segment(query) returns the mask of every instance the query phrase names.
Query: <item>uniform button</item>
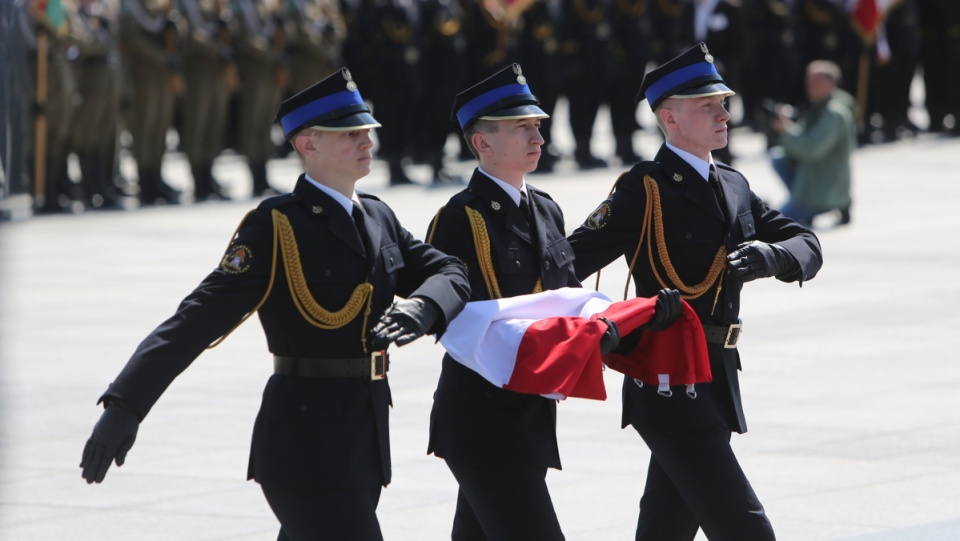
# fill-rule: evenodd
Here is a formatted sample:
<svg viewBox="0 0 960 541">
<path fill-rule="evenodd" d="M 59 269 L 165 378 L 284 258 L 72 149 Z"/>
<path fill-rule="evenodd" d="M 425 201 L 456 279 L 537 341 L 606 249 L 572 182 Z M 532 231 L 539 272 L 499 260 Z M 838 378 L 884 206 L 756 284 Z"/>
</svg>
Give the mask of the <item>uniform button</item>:
<svg viewBox="0 0 960 541">
<path fill-rule="evenodd" d="M 545 261 L 544 264 L 545 269 L 549 271 L 551 267 L 551 263 L 549 261 Z"/>
<path fill-rule="evenodd" d="M 521 264 L 520 260 L 516 260 L 515 262 L 515 266 L 518 268 L 522 267 L 521 266 Z"/>
<path fill-rule="evenodd" d="M 307 411 L 307 407 L 305 404 L 301 404 L 299 408 L 300 412 L 305 412 Z"/>
<path fill-rule="evenodd" d="M 693 238 L 693 234 L 689 232 L 688 231 L 685 235 L 685 238 L 688 240 Z"/>
<path fill-rule="evenodd" d="M 731 309 L 733 308 L 733 304 L 732 302 L 728 302 L 728 308 Z"/>
<path fill-rule="evenodd" d="M 390 260 L 389 261 L 392 266 L 394 262 L 394 257 L 390 257 Z"/>
<path fill-rule="evenodd" d="M 332 273 L 331 272 L 330 270 L 325 270 L 323 273 L 323 275 L 325 278 L 330 277 Z"/>
</svg>

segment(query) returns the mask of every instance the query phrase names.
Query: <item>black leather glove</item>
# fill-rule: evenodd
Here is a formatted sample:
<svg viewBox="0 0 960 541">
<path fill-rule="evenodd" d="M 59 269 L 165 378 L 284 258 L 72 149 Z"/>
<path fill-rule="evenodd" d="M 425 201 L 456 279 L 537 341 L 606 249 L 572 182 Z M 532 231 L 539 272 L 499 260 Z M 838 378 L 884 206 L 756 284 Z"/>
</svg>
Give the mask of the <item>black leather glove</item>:
<svg viewBox="0 0 960 541">
<path fill-rule="evenodd" d="M 795 258 L 785 249 L 778 245 L 755 240 L 740 244 L 737 250 L 727 255 L 727 264 L 728 270 L 733 277 L 745 283 L 760 278 L 774 277 L 788 272 L 797 264 Z"/>
<path fill-rule="evenodd" d="M 135 441 L 139 425 L 139 420 L 131 411 L 114 403 L 108 405 L 93 429 L 92 435 L 88 440 L 84 448 L 81 462 L 82 476 L 89 483 L 98 483 L 102 482 L 111 463 L 115 460 L 118 467 L 122 465 L 128 452 Z"/>
<path fill-rule="evenodd" d="M 654 317 L 647 323 L 640 326 L 639 328 L 644 330 L 661 331 L 667 329 L 678 319 L 682 312 L 682 307 L 681 296 L 678 290 L 674 289 L 662 289 L 657 293 L 657 298 Z"/>
<path fill-rule="evenodd" d="M 608 318 L 597 318 L 607 324 L 607 329 L 600 341 L 600 351 L 601 355 L 605 355 L 616 349 L 620 342 L 620 337 L 619 328 L 615 322 L 607 319 Z"/>
<path fill-rule="evenodd" d="M 432 302 L 418 297 L 397 300 L 382 317 L 372 331 L 373 335 L 372 350 L 383 350 L 391 343 L 402 346 L 413 341 L 426 333 L 436 322 L 438 315 L 438 310 Z"/>
</svg>

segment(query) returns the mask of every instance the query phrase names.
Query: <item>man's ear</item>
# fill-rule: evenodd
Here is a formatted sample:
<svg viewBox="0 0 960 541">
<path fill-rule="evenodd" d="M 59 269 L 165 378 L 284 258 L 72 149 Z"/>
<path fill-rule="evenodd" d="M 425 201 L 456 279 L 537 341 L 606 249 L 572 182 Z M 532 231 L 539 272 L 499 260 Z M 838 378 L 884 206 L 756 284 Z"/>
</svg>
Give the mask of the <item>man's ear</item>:
<svg viewBox="0 0 960 541">
<path fill-rule="evenodd" d="M 291 142 L 294 147 L 302 154 L 306 155 L 316 150 L 316 144 L 314 139 L 309 131 L 305 130 L 295 135 Z"/>
<path fill-rule="evenodd" d="M 661 107 L 657 113 L 660 118 L 662 122 L 665 126 L 673 126 L 677 124 L 677 119 L 674 112 L 671 108 L 665 107 Z"/>
<path fill-rule="evenodd" d="M 473 146 L 479 154 L 484 155 L 489 155 L 491 152 L 491 148 L 489 143 L 486 138 L 486 135 L 482 132 L 474 132 L 471 138 L 471 142 Z"/>
</svg>

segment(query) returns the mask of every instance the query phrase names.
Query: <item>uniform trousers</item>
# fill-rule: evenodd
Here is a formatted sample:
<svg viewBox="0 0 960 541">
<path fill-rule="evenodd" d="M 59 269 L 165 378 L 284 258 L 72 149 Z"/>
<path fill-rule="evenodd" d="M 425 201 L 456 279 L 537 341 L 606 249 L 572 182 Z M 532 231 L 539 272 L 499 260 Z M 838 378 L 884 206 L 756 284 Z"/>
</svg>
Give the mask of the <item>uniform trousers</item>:
<svg viewBox="0 0 960 541">
<path fill-rule="evenodd" d="M 376 510 L 382 487 L 338 488 L 324 488 L 313 490 L 294 489 L 262 483 L 261 487 L 267 501 L 282 526 L 277 541 L 383 541 Z"/>
<path fill-rule="evenodd" d="M 688 430 L 678 429 L 667 421 L 653 419 L 642 400 L 633 400 L 634 407 L 628 414 L 633 425 L 651 451 L 646 483 L 640 505 L 636 541 L 693 541 L 700 527 L 710 541 L 775 541 L 774 532 L 761 504 L 745 475 L 730 445 L 731 431 L 718 424 L 707 424 Z M 690 399 L 681 391 L 674 391 L 672 398 L 656 395 L 656 386 L 647 385 L 640 389 L 628 389 L 627 392 L 646 394 L 645 400 L 710 400 L 702 391 L 697 399 Z"/>
<path fill-rule="evenodd" d="M 447 464 L 460 486 L 452 532 L 452 541 L 564 541 L 564 537 L 545 482 L 547 468 L 532 466 L 484 465 L 447 460 Z"/>
</svg>

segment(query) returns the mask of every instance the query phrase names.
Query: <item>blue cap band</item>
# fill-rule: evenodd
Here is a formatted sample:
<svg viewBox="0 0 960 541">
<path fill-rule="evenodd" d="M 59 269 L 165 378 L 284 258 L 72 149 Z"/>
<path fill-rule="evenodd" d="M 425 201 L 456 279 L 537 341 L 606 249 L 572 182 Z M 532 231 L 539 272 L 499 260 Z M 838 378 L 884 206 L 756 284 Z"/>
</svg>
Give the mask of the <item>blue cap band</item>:
<svg viewBox="0 0 960 541">
<path fill-rule="evenodd" d="M 526 94 L 531 95 L 529 87 L 525 84 L 509 84 L 492 90 L 476 97 L 463 105 L 457 112 L 457 118 L 461 128 L 465 127 L 474 117 L 477 113 L 507 97 Z"/>
<path fill-rule="evenodd" d="M 363 101 L 358 91 L 345 90 L 324 97 L 306 104 L 290 112 L 279 120 L 286 136 L 293 130 L 296 130 L 311 120 L 322 116 L 336 110 L 353 105 L 363 105 Z"/>
<path fill-rule="evenodd" d="M 689 65 L 675 71 L 665 76 L 648 88 L 644 95 L 652 107 L 664 94 L 690 80 L 707 75 L 717 75 L 719 83 L 720 78 L 714 64 L 706 62 L 700 62 L 695 64 Z"/>
</svg>

